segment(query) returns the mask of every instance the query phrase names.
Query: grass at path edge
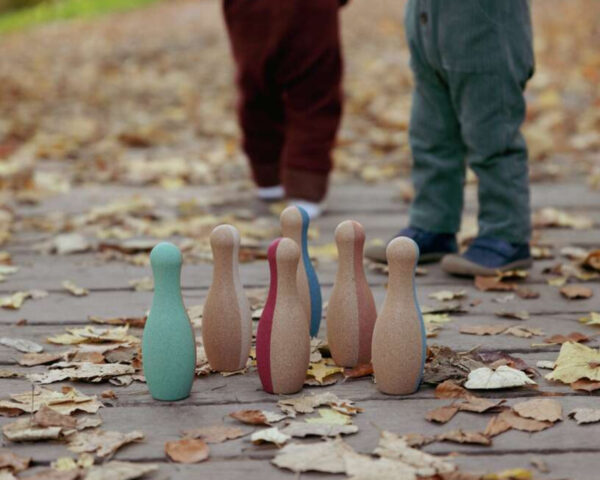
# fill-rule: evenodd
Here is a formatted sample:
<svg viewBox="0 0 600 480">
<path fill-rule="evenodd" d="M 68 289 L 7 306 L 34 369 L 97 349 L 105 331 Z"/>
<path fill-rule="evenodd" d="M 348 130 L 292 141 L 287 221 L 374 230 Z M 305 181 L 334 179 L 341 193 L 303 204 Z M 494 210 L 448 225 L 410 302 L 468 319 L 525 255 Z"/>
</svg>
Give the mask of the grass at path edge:
<svg viewBox="0 0 600 480">
<path fill-rule="evenodd" d="M 78 18 L 88 18 L 107 13 L 129 10 L 155 2 L 158 0 L 53 0 L 51 1 L 42 3 L 32 7 L 8 12 L 0 15 L 0 34 L 28 28 L 34 26 L 54 21 Z"/>
</svg>

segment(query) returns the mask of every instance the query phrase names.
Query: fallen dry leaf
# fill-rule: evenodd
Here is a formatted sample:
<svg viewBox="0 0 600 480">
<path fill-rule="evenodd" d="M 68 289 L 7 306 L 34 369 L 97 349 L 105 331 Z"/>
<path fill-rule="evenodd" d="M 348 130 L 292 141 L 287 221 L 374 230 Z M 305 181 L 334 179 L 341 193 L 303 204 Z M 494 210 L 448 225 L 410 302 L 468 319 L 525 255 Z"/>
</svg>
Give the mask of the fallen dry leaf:
<svg viewBox="0 0 600 480">
<path fill-rule="evenodd" d="M 88 362 L 65 362 L 64 366 L 60 363 L 52 365 L 54 369 L 46 372 L 30 374 L 26 377 L 33 382 L 44 384 L 54 383 L 66 380 L 74 380 L 94 382 L 99 382 L 114 377 L 122 376 L 135 373 L 135 369 L 131 365 L 117 364 L 96 364 Z M 63 366 L 67 368 L 57 368 Z"/>
<path fill-rule="evenodd" d="M 120 448 L 126 444 L 144 439 L 144 433 L 140 431 L 134 431 L 127 433 L 123 433 L 115 431 L 107 431 L 96 429 L 89 431 L 77 432 L 70 436 L 68 449 L 76 453 L 84 453 L 82 452 L 94 453 L 100 457 L 106 457 L 112 455 Z"/>
<path fill-rule="evenodd" d="M 507 329 L 503 332 L 506 335 L 511 335 L 522 338 L 530 338 L 533 336 L 539 336 L 544 334 L 541 329 L 534 328 L 530 327 L 518 326 L 514 326 Z"/>
<path fill-rule="evenodd" d="M 238 438 L 244 436 L 247 432 L 239 428 L 228 426 L 224 424 L 218 424 L 205 427 L 202 427 L 191 430 L 187 430 L 183 432 L 183 436 L 191 438 L 201 438 L 207 443 L 221 443 L 225 441 Z"/>
<path fill-rule="evenodd" d="M 154 464 L 141 463 L 135 462 L 112 461 L 101 464 L 103 465 L 92 466 L 88 472 L 86 473 L 85 480 L 133 480 L 142 477 L 147 474 L 158 470 L 158 466 Z"/>
<path fill-rule="evenodd" d="M 496 277 L 480 276 L 475 276 L 475 286 L 478 290 L 486 292 L 491 291 L 513 291 L 517 289 L 518 285 L 514 283 L 505 282 L 500 278 Z"/>
<path fill-rule="evenodd" d="M 436 439 L 439 441 L 447 441 L 451 442 L 465 444 L 463 443 L 472 444 L 487 445 L 491 445 L 491 441 L 484 433 L 478 432 L 465 431 L 458 429 L 436 435 Z"/>
<path fill-rule="evenodd" d="M 551 344 L 562 344 L 566 342 L 587 342 L 589 339 L 589 337 L 581 333 L 577 332 L 572 332 L 567 335 L 563 335 L 559 334 L 548 337 L 544 339 L 544 343 Z"/>
<path fill-rule="evenodd" d="M 461 325 L 459 331 L 464 334 L 477 335 L 483 336 L 484 335 L 496 335 L 501 333 L 505 331 L 510 326 L 508 325 L 495 324 L 497 325 Z"/>
<path fill-rule="evenodd" d="M 1 448 L 0 451 L 0 472 L 4 469 L 8 469 L 14 472 L 19 472 L 27 469 L 31 461 L 31 457 L 23 457 L 13 453 L 7 449 Z"/>
<path fill-rule="evenodd" d="M 350 369 L 346 368 L 344 371 L 344 376 L 347 378 L 359 378 L 373 374 L 373 370 L 372 363 L 362 364 Z"/>
<path fill-rule="evenodd" d="M 0 415 L 13 416 L 20 415 L 24 413 L 33 413 L 39 410 L 43 405 L 47 405 L 57 412 L 67 415 L 78 411 L 88 413 L 96 413 L 103 404 L 97 400 L 96 396 L 86 396 L 74 388 L 70 387 L 63 387 L 61 392 L 45 388 L 36 387 L 33 392 L 31 390 L 20 394 L 15 394 L 11 395 L 11 400 L 0 401 Z"/>
<path fill-rule="evenodd" d="M 550 399 L 533 399 L 522 402 L 516 403 L 512 408 L 515 413 L 522 417 L 536 420 L 544 422 L 555 422 L 562 419 L 562 406 L 558 401 Z"/>
<path fill-rule="evenodd" d="M 585 379 L 580 379 L 570 384 L 571 388 L 575 390 L 585 391 L 589 392 L 593 392 L 600 389 L 600 381 L 593 381 Z"/>
<path fill-rule="evenodd" d="M 434 393 L 436 398 L 442 399 L 449 398 L 467 398 L 473 395 L 465 389 L 449 379 L 437 385 Z"/>
<path fill-rule="evenodd" d="M 536 432 L 541 431 L 553 426 L 553 422 L 546 422 L 532 419 L 524 418 L 518 415 L 511 410 L 506 410 L 499 414 L 499 419 L 507 423 L 512 428 L 518 430 L 530 432 Z"/>
<path fill-rule="evenodd" d="M 578 424 L 582 424 L 600 422 L 600 409 L 584 408 L 578 408 L 569 412 L 568 416 L 574 419 Z"/>
<path fill-rule="evenodd" d="M 585 267 L 590 269 L 595 270 L 600 272 L 600 249 L 592 251 L 583 259 L 582 264 Z"/>
<path fill-rule="evenodd" d="M 292 436 L 282 433 L 277 427 L 272 427 L 266 429 L 260 430 L 253 433 L 250 438 L 252 443 L 255 444 L 271 443 L 275 445 L 280 446 L 284 445 Z"/>
<path fill-rule="evenodd" d="M 350 446 L 340 439 L 336 440 L 309 444 L 291 443 L 279 450 L 274 458 L 271 462 L 278 467 L 290 470 L 294 472 L 303 472 L 312 471 L 328 473 L 345 473 L 346 467 L 344 457 L 353 452 Z"/>
<path fill-rule="evenodd" d="M 445 346 L 432 345 L 428 350 L 423 380 L 426 383 L 430 383 L 437 384 L 449 379 L 458 380 L 466 379 L 470 371 L 486 365 L 477 359 L 474 354 L 456 352 Z"/>
<path fill-rule="evenodd" d="M 560 289 L 560 293 L 566 298 L 570 300 L 579 299 L 587 299 L 592 297 L 593 293 L 591 288 L 580 285 L 566 285 Z"/>
<path fill-rule="evenodd" d="M 354 425 L 341 424 L 321 423 L 291 422 L 286 426 L 280 432 L 291 437 L 301 437 L 301 438 L 309 436 L 332 437 L 336 437 L 339 435 L 344 435 L 353 434 L 358 432 L 358 427 Z"/>
<path fill-rule="evenodd" d="M 330 365 L 327 359 L 323 359 L 316 363 L 310 363 L 307 373 L 308 380 L 313 379 L 319 385 L 328 385 L 337 382 L 339 375 L 344 373 L 344 368 L 334 365 Z"/>
<path fill-rule="evenodd" d="M 439 301 L 448 301 L 462 298 L 467 295 L 465 290 L 455 291 L 443 290 L 435 292 L 429 294 L 428 297 Z"/>
<path fill-rule="evenodd" d="M 495 312 L 496 317 L 518 320 L 528 320 L 530 317 L 528 312 L 526 311 L 508 311 L 502 310 L 504 311 Z"/>
<path fill-rule="evenodd" d="M 140 344 L 140 338 L 128 334 L 128 324 L 121 327 L 111 328 L 100 328 L 92 326 L 88 326 L 80 328 L 67 328 L 67 334 L 56 335 L 47 339 L 48 342 L 56 344 L 63 344 L 67 345 L 87 343 L 96 343 L 115 342 L 135 344 Z"/>
<path fill-rule="evenodd" d="M 233 418 L 237 419 L 243 423 L 251 425 L 269 425 L 280 421 L 288 417 L 287 415 L 263 410 L 242 410 L 228 414 Z"/>
<path fill-rule="evenodd" d="M 322 424 L 348 425 L 352 423 L 351 416 L 336 410 L 325 408 L 321 408 L 317 410 L 319 417 L 312 417 L 305 420 L 307 423 Z"/>
<path fill-rule="evenodd" d="M 39 426 L 44 427 L 54 427 L 52 426 L 71 428 L 75 428 L 77 424 L 77 419 L 68 415 L 62 414 L 54 410 L 47 405 L 43 405 L 35 414 L 33 418 L 34 422 Z"/>
<path fill-rule="evenodd" d="M 59 361 L 66 361 L 71 352 L 57 352 L 55 353 L 27 353 L 22 356 L 19 360 L 19 365 L 28 367 L 47 364 L 52 363 Z"/>
<path fill-rule="evenodd" d="M 499 415 L 498 415 L 491 418 L 487 425 L 485 430 L 484 430 L 483 434 L 489 438 L 496 436 L 509 430 L 513 427 L 503 418 Z"/>
<path fill-rule="evenodd" d="M 327 392 L 315 395 L 304 395 L 296 397 L 282 399 L 278 401 L 278 406 L 288 415 L 293 416 L 297 413 L 305 414 L 314 412 L 314 409 L 320 406 L 327 405 L 347 405 L 352 406 L 353 404 L 352 400 L 341 399 L 331 392 Z"/>
<path fill-rule="evenodd" d="M 2 428 L 2 432 L 7 439 L 13 442 L 23 442 L 47 440 L 55 440 L 59 438 L 62 431 L 62 427 L 53 426 L 51 427 L 42 427 L 38 425 L 30 418 L 23 418 L 11 423 L 5 424 Z"/>
<path fill-rule="evenodd" d="M 532 215 L 532 220 L 534 228 L 570 228 L 579 230 L 582 229 L 589 229 L 593 227 L 593 221 L 587 217 L 570 214 L 570 213 L 550 207 L 546 207 L 536 212 Z"/>
<path fill-rule="evenodd" d="M 582 317 L 579 319 L 579 323 L 580 322 L 587 325 L 596 325 L 600 326 L 600 313 L 594 312 L 589 312 L 591 313 L 587 316 Z"/>
<path fill-rule="evenodd" d="M 78 286 L 71 281 L 70 280 L 66 280 L 61 283 L 63 289 L 64 289 L 72 295 L 78 297 L 82 296 L 86 296 L 90 293 L 89 292 L 88 290 L 82 287 Z"/>
<path fill-rule="evenodd" d="M 469 373 L 467 382 L 464 384 L 465 388 L 472 389 L 496 389 L 516 387 L 527 385 L 534 385 L 537 383 L 528 378 L 526 374 L 519 370 L 504 365 L 500 365 L 495 371 L 487 367 L 483 367 L 472 371 Z"/>
<path fill-rule="evenodd" d="M 459 407 L 455 405 L 449 405 L 436 408 L 432 410 L 428 411 L 425 417 L 428 421 L 439 423 L 445 423 L 452 419 L 457 412 L 459 411 Z"/>
<path fill-rule="evenodd" d="M 170 441 L 165 443 L 165 454 L 173 461 L 180 463 L 184 463 L 188 464 L 201 462 L 207 460 L 209 456 L 209 447 L 202 439 L 184 438 L 176 441 Z"/>
<path fill-rule="evenodd" d="M 477 413 L 483 413 L 496 408 L 505 402 L 505 399 L 493 400 L 477 397 L 470 395 L 465 402 L 461 402 L 457 405 L 460 411 L 467 411 Z"/>
<path fill-rule="evenodd" d="M 43 351 L 43 347 L 36 343 L 29 340 L 16 338 L 2 337 L 0 339 L 0 344 L 10 347 L 14 348 L 19 351 L 25 353 L 38 353 Z"/>
<path fill-rule="evenodd" d="M 544 377 L 549 380 L 554 380 L 569 384 L 581 379 L 586 379 L 594 381 L 600 381 L 600 351 L 586 346 L 579 343 L 567 342 L 561 346 L 561 350 L 555 363 L 555 369 Z"/>
<path fill-rule="evenodd" d="M 51 251 L 55 252 L 56 254 L 61 255 L 87 252 L 91 247 L 91 245 L 83 235 L 76 233 L 59 234 L 54 238 L 51 247 Z"/>
</svg>

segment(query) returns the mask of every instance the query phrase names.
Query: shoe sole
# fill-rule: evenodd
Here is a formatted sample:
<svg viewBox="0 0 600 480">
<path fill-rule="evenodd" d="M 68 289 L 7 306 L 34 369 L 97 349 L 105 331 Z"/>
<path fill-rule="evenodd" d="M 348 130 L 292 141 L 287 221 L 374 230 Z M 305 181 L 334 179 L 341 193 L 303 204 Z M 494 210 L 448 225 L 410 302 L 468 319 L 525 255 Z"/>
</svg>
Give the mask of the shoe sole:
<svg viewBox="0 0 600 480">
<path fill-rule="evenodd" d="M 533 259 L 531 258 L 523 259 L 512 262 L 500 268 L 492 268 L 484 267 L 468 260 L 458 255 L 446 255 L 442 260 L 441 266 L 442 270 L 449 274 L 460 276 L 472 277 L 477 276 L 496 276 L 498 272 L 502 272 L 517 269 L 529 269 L 533 264 Z"/>
</svg>

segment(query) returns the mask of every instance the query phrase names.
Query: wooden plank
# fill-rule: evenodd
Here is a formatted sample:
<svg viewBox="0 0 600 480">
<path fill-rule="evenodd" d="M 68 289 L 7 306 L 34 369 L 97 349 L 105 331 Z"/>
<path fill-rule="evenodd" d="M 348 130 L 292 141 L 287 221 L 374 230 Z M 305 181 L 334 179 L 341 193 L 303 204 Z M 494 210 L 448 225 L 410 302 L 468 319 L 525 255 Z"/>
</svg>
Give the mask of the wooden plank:
<svg viewBox="0 0 600 480">
<path fill-rule="evenodd" d="M 234 420 L 229 418 L 228 414 L 238 409 L 236 405 L 216 405 L 196 406 L 155 404 L 151 406 L 120 407 L 106 408 L 101 411 L 104 429 L 122 431 L 140 430 L 146 434 L 145 441 L 121 449 L 114 458 L 126 460 L 160 460 L 164 458 L 164 443 L 178 438 L 183 430 L 224 422 L 231 425 L 240 425 Z M 424 419 L 429 410 L 452 403 L 448 400 L 406 398 L 402 400 L 390 399 L 357 402 L 365 411 L 354 418 L 354 422 L 359 428 L 359 433 L 344 438 L 355 449 L 362 453 L 371 453 L 378 443 L 379 428 L 401 434 L 418 432 L 427 435 L 433 435 L 456 429 L 468 431 L 482 431 L 494 413 L 483 414 L 459 413 L 451 421 L 444 425 L 433 424 Z M 510 431 L 493 438 L 493 446 L 463 445 L 448 443 L 434 443 L 422 449 L 431 453 L 444 454 L 455 452 L 482 454 L 492 451 L 496 454 L 524 452 L 542 454 L 549 451 L 563 452 L 580 451 L 600 452 L 596 436 L 600 434 L 600 424 L 593 424 L 583 427 L 568 418 L 550 428 L 535 434 L 535 442 L 527 441 L 532 434 L 516 431 Z M 211 445 L 211 453 L 218 458 L 234 458 L 242 456 L 252 458 L 272 458 L 277 449 L 257 447 L 251 444 L 247 436 L 221 444 Z M 50 443 L 41 449 L 35 444 L 10 445 L 11 450 L 23 455 L 32 456 L 36 462 L 48 462 L 65 453 L 64 445 Z M 589 399 L 581 397 L 564 397 L 559 399 L 565 413 L 589 405 Z M 243 408 L 256 409 L 273 408 L 272 404 L 252 403 Z M 512 405 L 520 399 L 509 399 L 507 403 Z M 1 418 L 0 423 L 5 424 L 12 420 Z M 297 419 L 303 421 L 306 416 L 302 416 Z"/>
<path fill-rule="evenodd" d="M 96 253 L 77 254 L 60 256 L 56 255 L 33 255 L 29 253 L 13 254 L 12 262 L 20 269 L 14 274 L 9 276 L 0 285 L 0 292 L 6 293 L 34 288 L 56 291 L 62 290 L 61 281 L 68 279 L 91 290 L 101 290 L 132 289 L 130 282 L 145 277 L 152 277 L 151 266 L 136 266 L 116 261 L 106 262 Z M 185 263 L 182 270 L 182 288 L 208 288 L 212 281 L 212 263 Z M 471 279 L 450 276 L 441 271 L 440 264 L 430 264 L 422 266 L 428 273 L 418 278 L 419 285 L 448 285 L 450 289 L 473 284 Z M 240 273 L 244 286 L 268 286 L 269 278 L 268 268 L 266 260 L 240 264 Z M 560 257 L 554 259 L 535 261 L 527 279 L 527 285 L 544 284 L 555 276 L 543 273 L 544 269 L 549 268 L 559 263 L 568 263 L 567 259 Z M 322 258 L 315 262 L 320 283 L 325 286 L 333 285 L 338 265 L 336 261 Z M 387 275 L 371 270 L 367 261 L 365 269 L 369 285 L 384 285 L 387 281 Z M 333 239 L 324 237 L 317 243 L 322 245 Z"/>
<path fill-rule="evenodd" d="M 5 325 L 14 324 L 24 318 L 30 324 L 69 324 L 84 323 L 90 315 L 103 317 L 126 316 L 141 316 L 151 307 L 152 292 L 118 291 L 97 291 L 83 297 L 75 297 L 65 292 L 52 292 L 47 297 L 36 300 L 27 300 L 19 310 L 7 310 L 2 312 L 0 323 Z M 476 299 L 481 300 L 481 304 L 467 308 L 470 314 L 491 314 L 503 310 L 520 310 L 525 309 L 531 314 L 549 314 L 558 313 L 585 314 L 597 308 L 597 299 L 600 294 L 600 287 L 598 283 L 589 285 L 595 295 L 588 299 L 569 301 L 561 297 L 556 287 L 544 285 L 535 286 L 540 293 L 540 298 L 523 302 L 516 299 L 503 303 L 498 303 L 497 299 L 506 297 L 507 293 L 497 292 L 480 292 L 471 286 L 460 287 L 467 292 L 467 303 Z M 184 289 L 182 294 L 187 308 L 204 303 L 207 290 Z M 429 299 L 428 295 L 441 290 L 440 286 L 423 285 L 418 287 L 417 294 L 422 307 L 439 305 L 436 301 Z M 374 288 L 373 292 L 376 303 L 380 309 L 385 295 L 384 288 Z M 324 301 L 329 298 L 331 287 L 322 287 Z"/>
</svg>

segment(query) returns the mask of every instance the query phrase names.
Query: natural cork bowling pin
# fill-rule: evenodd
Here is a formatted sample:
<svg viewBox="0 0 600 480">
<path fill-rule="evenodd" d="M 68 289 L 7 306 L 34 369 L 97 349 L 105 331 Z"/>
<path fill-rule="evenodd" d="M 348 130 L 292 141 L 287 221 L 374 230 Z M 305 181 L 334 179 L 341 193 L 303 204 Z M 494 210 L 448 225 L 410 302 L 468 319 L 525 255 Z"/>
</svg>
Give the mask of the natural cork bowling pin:
<svg viewBox="0 0 600 480">
<path fill-rule="evenodd" d="M 195 335 L 183 303 L 180 284 L 182 257 L 178 248 L 171 243 L 163 242 L 153 248 L 150 257 L 154 278 L 154 293 L 152 305 L 143 332 L 142 347 L 143 371 L 152 397 L 158 400 L 171 401 L 183 399 L 189 396 L 195 375 L 196 357 Z"/>
<path fill-rule="evenodd" d="M 295 241 L 301 250 L 301 259 L 298 265 L 296 279 L 297 277 L 297 286 L 300 298 L 307 315 L 310 327 L 310 335 L 315 338 L 318 334 L 322 315 L 322 300 L 320 286 L 316 273 L 309 257 L 307 236 L 310 219 L 307 213 L 302 207 L 296 206 L 289 206 L 281 214 L 280 219 L 283 237 L 290 238 Z"/>
<path fill-rule="evenodd" d="M 407 237 L 397 237 L 389 243 L 386 250 L 389 269 L 388 287 L 382 310 L 377 319 L 373 336 L 373 366 L 376 384 L 379 390 L 387 394 L 402 395 L 411 394 L 417 390 L 422 378 L 426 354 L 426 336 L 424 324 L 416 296 L 414 274 L 419 252 L 416 242 Z"/>
<path fill-rule="evenodd" d="M 335 239 L 338 251 L 338 268 L 331 296 L 327 310 L 327 338 L 332 357 L 337 365 L 347 367 L 354 367 L 361 364 L 368 364 L 371 360 L 371 350 L 373 330 L 377 315 L 374 299 L 367 282 L 363 266 L 363 250 L 365 239 L 365 234 L 362 226 L 356 221 L 347 220 L 339 224 L 335 231 Z"/>
<path fill-rule="evenodd" d="M 294 241 L 288 238 L 279 238 L 272 242 L 268 250 L 268 258 L 270 270 L 270 285 L 266 303 L 258 325 L 256 344 L 256 356 L 259 375 L 264 390 L 270 393 L 281 394 L 289 394 L 297 392 L 302 389 L 309 364 L 310 350 L 310 340 L 308 322 L 297 291 L 296 280 L 296 272 L 300 255 L 300 249 Z"/>
<path fill-rule="evenodd" d="M 214 267 L 212 283 L 203 308 L 202 331 L 203 343 L 208 361 L 213 370 L 221 372 L 230 372 L 243 369 L 246 365 L 249 355 L 252 337 L 252 324 L 250 308 L 240 280 L 239 271 L 239 257 L 240 235 L 236 228 L 230 225 L 220 225 L 213 230 L 210 236 Z"/>
</svg>

